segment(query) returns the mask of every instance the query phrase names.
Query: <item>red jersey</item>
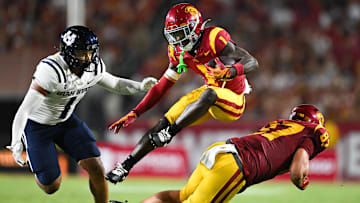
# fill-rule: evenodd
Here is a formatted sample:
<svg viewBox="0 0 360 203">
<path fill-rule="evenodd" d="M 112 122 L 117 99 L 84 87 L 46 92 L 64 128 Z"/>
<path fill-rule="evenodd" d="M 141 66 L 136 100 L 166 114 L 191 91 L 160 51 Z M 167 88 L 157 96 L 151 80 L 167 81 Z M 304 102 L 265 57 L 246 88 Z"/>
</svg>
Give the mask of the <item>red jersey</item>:
<svg viewBox="0 0 360 203">
<path fill-rule="evenodd" d="M 235 145 L 242 160 L 245 175 L 248 185 L 255 184 L 270 179 L 283 172 L 289 169 L 295 151 L 299 148 L 304 148 L 309 155 L 310 159 L 314 158 L 319 153 L 329 146 L 329 135 L 327 130 L 323 126 L 309 122 L 289 120 L 277 120 L 269 123 L 258 132 L 244 137 L 230 139 Z"/>
<path fill-rule="evenodd" d="M 200 74 L 205 81 L 205 85 L 211 86 L 222 87 L 224 82 L 215 80 L 207 75 L 207 70 L 206 65 L 210 60 L 220 56 L 219 54 L 229 41 L 233 42 L 228 32 L 223 29 L 219 27 L 212 26 L 212 27 L 205 28 L 202 34 L 200 45 L 196 51 L 196 55 L 193 57 L 187 52 L 183 55 L 184 59 L 184 63 L 188 65 L 195 73 Z M 245 75 L 238 75 L 230 81 L 227 81 L 224 87 L 231 90 L 237 94 L 241 94 L 245 89 Z M 180 51 L 176 51 L 173 45 L 168 45 L 168 55 L 170 63 L 176 66 L 179 62 Z"/>
</svg>

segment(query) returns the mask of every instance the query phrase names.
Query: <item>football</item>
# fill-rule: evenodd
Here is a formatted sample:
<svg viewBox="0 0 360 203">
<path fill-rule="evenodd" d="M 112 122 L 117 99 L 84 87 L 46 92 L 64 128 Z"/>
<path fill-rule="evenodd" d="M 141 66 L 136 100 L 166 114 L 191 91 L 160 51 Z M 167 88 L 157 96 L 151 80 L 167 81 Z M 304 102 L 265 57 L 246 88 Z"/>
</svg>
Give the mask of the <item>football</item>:
<svg viewBox="0 0 360 203">
<path fill-rule="evenodd" d="M 222 56 L 218 57 L 223 64 L 225 65 L 229 65 L 229 66 L 234 64 L 237 62 L 234 59 L 227 56 Z M 211 59 L 208 63 L 209 66 L 214 67 L 215 67 L 215 63 L 214 59 Z"/>
</svg>

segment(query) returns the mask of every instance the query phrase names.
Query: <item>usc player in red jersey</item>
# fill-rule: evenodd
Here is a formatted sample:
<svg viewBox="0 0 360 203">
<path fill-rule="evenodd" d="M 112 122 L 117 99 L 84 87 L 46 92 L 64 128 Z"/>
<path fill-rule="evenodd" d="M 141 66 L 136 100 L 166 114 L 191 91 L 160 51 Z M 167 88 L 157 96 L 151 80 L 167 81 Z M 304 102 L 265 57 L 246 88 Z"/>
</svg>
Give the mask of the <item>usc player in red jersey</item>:
<svg viewBox="0 0 360 203">
<path fill-rule="evenodd" d="M 308 172 L 309 170 L 309 161 L 329 146 L 329 135 L 324 126 L 324 117 L 317 108 L 311 105 L 301 105 L 294 108 L 291 113 L 290 119 L 277 120 L 269 123 L 257 132 L 247 136 L 231 138 L 225 142 L 216 143 L 207 148 L 200 159 L 200 162 L 192 174 L 187 183 L 181 190 L 176 190 L 159 192 L 143 201 L 144 203 L 157 202 L 200 202 L 204 203 L 209 202 L 229 202 L 236 194 L 241 192 L 250 186 L 273 178 L 277 175 L 290 171 L 290 177 L 293 184 L 303 191 L 309 184 Z"/>
<path fill-rule="evenodd" d="M 135 119 L 158 103 L 168 91 L 188 68 L 201 75 L 205 82 L 204 86 L 194 90 L 183 97 L 173 105 L 157 125 L 147 132 L 141 139 L 127 158 L 122 164 L 118 163 L 116 167 L 106 175 L 107 180 L 116 183 L 122 181 L 128 174 L 131 168 L 143 157 L 148 153 L 158 147 L 161 147 L 169 143 L 174 136 L 185 127 L 202 123 L 212 118 L 222 121 L 233 121 L 239 119 L 243 113 L 245 108 L 245 98 L 244 94 L 250 92 L 250 88 L 246 80 L 245 75 L 258 67 L 258 61 L 245 50 L 234 43 L 228 32 L 218 26 L 206 27 L 201 15 L 197 8 L 188 3 L 182 3 L 171 8 L 166 16 L 164 33 L 169 43 L 168 50 L 169 66 L 158 83 L 152 87 L 144 98 L 132 111 L 110 126 L 109 129 L 113 130 L 116 134 L 121 127 L 125 127 L 135 121 Z"/>
</svg>

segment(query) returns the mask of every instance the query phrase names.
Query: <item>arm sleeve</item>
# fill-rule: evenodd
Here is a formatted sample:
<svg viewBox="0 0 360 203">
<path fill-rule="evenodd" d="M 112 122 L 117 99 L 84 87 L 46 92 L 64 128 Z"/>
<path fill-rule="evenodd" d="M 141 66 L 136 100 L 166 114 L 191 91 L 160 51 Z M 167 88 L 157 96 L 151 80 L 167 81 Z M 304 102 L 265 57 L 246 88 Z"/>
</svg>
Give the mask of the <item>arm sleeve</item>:
<svg viewBox="0 0 360 203">
<path fill-rule="evenodd" d="M 143 99 L 133 110 L 137 115 L 138 116 L 139 116 L 145 112 L 150 109 L 162 99 L 167 93 L 170 88 L 175 84 L 175 80 L 172 79 L 174 78 L 169 78 L 166 73 L 165 73 L 158 83 L 153 86 L 148 92 Z"/>
<path fill-rule="evenodd" d="M 11 144 L 12 146 L 21 139 L 21 136 L 24 131 L 29 114 L 34 111 L 37 110 L 40 105 L 40 104 L 45 98 L 46 97 L 39 92 L 31 88 L 30 88 L 27 93 L 15 116 L 13 121 L 12 128 L 12 140 Z"/>
<path fill-rule="evenodd" d="M 129 95 L 134 94 L 140 92 L 142 92 L 141 87 L 141 83 L 136 81 L 131 80 L 118 77 L 115 76 L 107 72 L 104 72 L 103 75 L 102 79 L 100 80 L 98 84 L 108 90 L 112 92 L 118 93 L 124 95 Z"/>
</svg>

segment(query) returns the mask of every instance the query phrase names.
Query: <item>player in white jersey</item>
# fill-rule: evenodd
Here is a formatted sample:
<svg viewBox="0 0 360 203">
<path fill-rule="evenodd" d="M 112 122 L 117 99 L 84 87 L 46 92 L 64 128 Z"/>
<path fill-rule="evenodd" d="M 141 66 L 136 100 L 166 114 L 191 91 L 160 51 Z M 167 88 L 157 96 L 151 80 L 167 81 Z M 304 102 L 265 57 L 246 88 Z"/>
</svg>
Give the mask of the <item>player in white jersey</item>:
<svg viewBox="0 0 360 203">
<path fill-rule="evenodd" d="M 108 190 L 104 170 L 99 151 L 95 143 L 95 138 L 85 123 L 73 114 L 75 107 L 91 87 L 97 84 L 111 91 L 123 94 L 133 94 L 146 91 L 157 82 L 155 78 L 145 78 L 142 82 L 138 82 L 117 77 L 106 72 L 105 64 L 98 55 L 99 45 L 97 37 L 91 30 L 83 26 L 70 26 L 61 35 L 59 52 L 40 61 L 37 67 L 30 87 L 14 118 L 12 129 L 12 141 L 8 149 L 12 150 L 14 158 L 19 165 L 24 166 L 26 162 L 20 157 L 25 143 L 27 154 L 27 160 L 39 187 L 48 194 L 52 194 L 58 190 L 61 182 L 61 175 L 57 158 L 56 144 L 77 161 L 79 165 L 88 172 L 90 188 L 96 203 L 105 203 L 108 199 Z"/>
</svg>

